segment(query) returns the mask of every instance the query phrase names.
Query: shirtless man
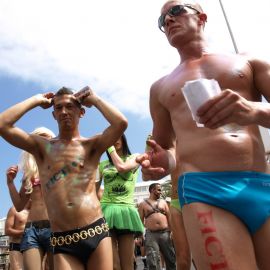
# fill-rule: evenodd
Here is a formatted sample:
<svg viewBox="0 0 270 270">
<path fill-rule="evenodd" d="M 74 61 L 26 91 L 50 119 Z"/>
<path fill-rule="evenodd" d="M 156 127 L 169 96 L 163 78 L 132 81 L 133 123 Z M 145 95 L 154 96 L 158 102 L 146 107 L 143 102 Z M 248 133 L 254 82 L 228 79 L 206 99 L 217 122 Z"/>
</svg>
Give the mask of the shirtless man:
<svg viewBox="0 0 270 270">
<path fill-rule="evenodd" d="M 150 109 L 153 122 L 153 140 L 147 143 L 153 149 L 136 159 L 142 165 L 143 179 L 159 179 L 170 173 L 175 166 L 175 154 L 180 164 L 180 175 L 178 187 L 178 193 L 183 211 L 184 222 L 193 257 L 198 269 L 211 269 L 264 270 L 269 269 L 270 261 L 269 251 L 270 247 L 270 200 L 269 191 L 270 181 L 269 168 L 265 160 L 265 151 L 258 125 L 270 128 L 270 104 L 260 102 L 263 96 L 270 101 L 270 65 L 264 61 L 243 55 L 225 54 L 210 52 L 204 36 L 204 28 L 207 17 L 199 5 L 193 2 L 177 0 L 165 2 L 158 21 L 160 30 L 164 32 L 171 46 L 176 48 L 181 59 L 179 65 L 169 74 L 156 81 L 152 86 L 150 92 Z M 217 80 L 222 90 L 220 94 L 209 100 L 198 109 L 197 114 L 199 121 L 205 127 L 198 127 L 195 123 L 182 93 L 185 82 L 199 78 L 213 79 Z M 225 132 L 222 126 L 233 123 L 241 126 L 241 131 Z"/>
<path fill-rule="evenodd" d="M 169 209 L 168 205 L 166 201 L 160 198 L 161 194 L 161 185 L 158 183 L 154 183 L 149 186 L 149 190 L 150 194 L 149 198 L 145 200 L 139 204 L 139 211 L 140 217 L 146 229 L 145 236 L 145 249 L 146 253 L 147 263 L 149 270 L 161 270 L 160 265 L 161 261 L 160 256 L 160 251 L 164 258 L 167 270 L 176 270 L 175 259 L 175 253 L 170 235 L 169 214 Z"/>
<path fill-rule="evenodd" d="M 9 210 L 7 216 L 5 223 L 5 234 L 9 236 L 9 250 L 10 270 L 22 270 L 23 268 L 23 259 L 22 254 L 20 251 L 20 245 L 25 226 L 28 217 L 29 211 L 30 210 L 26 209 L 26 208 L 19 212 L 18 213 L 13 205 Z"/>
<path fill-rule="evenodd" d="M 127 120 L 120 112 L 95 94 L 88 86 L 74 95 L 70 89 L 63 87 L 56 93 L 39 94 L 29 98 L 9 108 L 0 115 L 0 133 L 4 139 L 13 145 L 32 154 L 37 162 L 42 189 L 53 233 L 51 239 L 54 255 L 54 265 L 56 270 L 83 269 L 108 270 L 112 269 L 112 259 L 111 240 L 109 236 L 108 227 L 103 217 L 95 189 L 96 172 L 102 153 L 118 139 L 127 127 Z M 53 106 L 53 117 L 58 122 L 59 135 L 51 139 L 27 133 L 13 125 L 28 111 L 39 106 L 45 109 Z M 79 128 L 79 119 L 84 116 L 85 111 L 82 105 L 88 107 L 95 106 L 111 124 L 103 133 L 90 138 L 80 137 Z"/>
</svg>

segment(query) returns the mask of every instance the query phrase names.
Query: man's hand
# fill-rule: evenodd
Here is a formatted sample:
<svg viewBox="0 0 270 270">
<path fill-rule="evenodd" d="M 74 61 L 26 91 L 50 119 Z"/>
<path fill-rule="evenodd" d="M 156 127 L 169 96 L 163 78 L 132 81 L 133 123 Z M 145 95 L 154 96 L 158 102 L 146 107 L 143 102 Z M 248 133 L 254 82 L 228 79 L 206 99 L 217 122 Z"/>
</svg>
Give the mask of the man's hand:
<svg viewBox="0 0 270 270">
<path fill-rule="evenodd" d="M 85 106 L 89 108 L 93 105 L 95 105 L 95 103 L 97 99 L 97 97 L 93 91 L 89 86 L 87 86 L 83 88 L 78 92 L 74 94 L 74 95 L 78 102 Z"/>
<path fill-rule="evenodd" d="M 9 167 L 6 172 L 7 179 L 7 183 L 8 185 L 13 183 L 14 180 L 18 172 L 18 166 L 16 165 Z"/>
<path fill-rule="evenodd" d="M 50 92 L 44 94 L 40 94 L 36 95 L 36 96 L 39 101 L 39 105 L 44 109 L 46 109 L 52 106 L 52 98 L 54 97 L 54 93 Z"/>
<path fill-rule="evenodd" d="M 243 126 L 245 125 L 256 124 L 256 118 L 258 110 L 258 103 L 249 101 L 230 89 L 223 90 L 219 95 L 212 98 L 204 104 L 199 108 L 197 114 L 200 118 L 199 122 L 203 124 L 207 127 L 213 129 L 223 126 L 230 123 L 235 123 Z"/>
<path fill-rule="evenodd" d="M 151 180 L 157 180 L 162 178 L 168 174 L 170 169 L 169 162 L 168 152 L 153 140 L 148 140 L 146 144 L 150 147 L 150 151 L 140 155 L 136 158 L 136 162 L 140 164 L 142 168 L 142 173 L 143 179 L 144 181 Z"/>
</svg>

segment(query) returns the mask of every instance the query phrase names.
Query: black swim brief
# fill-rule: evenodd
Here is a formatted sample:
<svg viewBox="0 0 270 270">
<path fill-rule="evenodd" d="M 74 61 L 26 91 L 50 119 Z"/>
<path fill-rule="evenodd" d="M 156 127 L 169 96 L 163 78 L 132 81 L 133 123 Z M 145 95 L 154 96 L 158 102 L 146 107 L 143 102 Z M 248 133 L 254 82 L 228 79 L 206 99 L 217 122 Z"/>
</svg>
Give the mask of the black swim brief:
<svg viewBox="0 0 270 270">
<path fill-rule="evenodd" d="M 18 243 L 10 242 L 9 245 L 9 251 L 19 251 L 20 253 L 20 243 Z"/>
<path fill-rule="evenodd" d="M 53 254 L 63 253 L 68 254 L 74 256 L 80 260 L 84 265 L 86 265 L 90 255 L 97 247 L 101 240 L 105 238 L 110 236 L 109 232 L 109 228 L 104 218 L 101 218 L 89 225 L 84 227 L 68 231 L 60 232 L 53 232 L 51 239 L 51 244 L 53 248 Z"/>
</svg>

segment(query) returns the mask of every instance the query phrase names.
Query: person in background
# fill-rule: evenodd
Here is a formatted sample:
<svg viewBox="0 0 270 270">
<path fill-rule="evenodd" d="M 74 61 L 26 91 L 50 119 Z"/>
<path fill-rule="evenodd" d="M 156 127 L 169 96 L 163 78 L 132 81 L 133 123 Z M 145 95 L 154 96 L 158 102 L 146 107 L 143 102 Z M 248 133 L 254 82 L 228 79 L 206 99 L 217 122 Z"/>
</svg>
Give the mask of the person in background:
<svg viewBox="0 0 270 270">
<path fill-rule="evenodd" d="M 133 270 L 134 246 L 134 237 L 143 233 L 144 228 L 139 216 L 138 211 L 134 204 L 134 191 L 138 176 L 139 169 L 139 165 L 135 160 L 138 154 L 131 154 L 127 141 L 126 136 L 123 134 L 116 142 L 113 146 L 109 147 L 106 152 L 108 160 L 102 161 L 99 165 L 100 181 L 99 185 L 104 179 L 104 189 L 101 201 L 102 210 L 107 221 L 112 235 L 113 258 L 114 270 Z"/>
<path fill-rule="evenodd" d="M 5 223 L 5 234 L 9 236 L 9 259 L 10 265 L 9 270 L 23 270 L 23 259 L 22 254 L 20 250 L 20 245 L 26 222 L 28 217 L 29 211 L 29 209 L 25 208 L 21 211 L 20 212 L 16 211 L 15 207 L 13 205 L 8 211 Z"/>
<path fill-rule="evenodd" d="M 170 217 L 169 208 L 167 202 L 161 198 L 161 185 L 158 183 L 154 183 L 149 186 L 149 190 L 150 194 L 148 199 L 146 199 L 139 204 L 139 211 L 140 217 L 146 229 L 145 236 L 145 249 L 146 253 L 147 263 L 149 270 L 161 270 L 161 262 L 160 253 L 162 254 L 165 261 L 166 269 L 169 270 L 176 270 L 175 253 L 171 237 L 170 222 Z"/>
<path fill-rule="evenodd" d="M 145 252 L 144 241 L 143 236 L 139 236 L 141 237 L 136 237 L 134 240 L 135 248 L 134 252 L 135 256 L 135 265 L 134 269 L 136 270 L 136 263 L 138 258 L 141 259 L 141 260 L 143 264 L 144 270 L 147 270 L 147 266 Z"/>
<path fill-rule="evenodd" d="M 52 248 L 50 244 L 51 229 L 46 206 L 44 200 L 40 182 L 38 169 L 34 156 L 23 150 L 19 166 L 11 166 L 7 171 L 7 183 L 12 201 L 17 211 L 21 211 L 28 203 L 30 208 L 28 217 L 21 243 L 21 251 L 23 254 L 23 265 L 26 270 L 34 270 L 43 269 L 45 258 L 50 269 L 53 269 Z M 39 127 L 30 134 L 48 139 L 52 138 L 54 135 L 52 131 L 44 127 Z M 23 173 L 22 185 L 18 193 L 14 182 L 20 166 Z"/>
</svg>

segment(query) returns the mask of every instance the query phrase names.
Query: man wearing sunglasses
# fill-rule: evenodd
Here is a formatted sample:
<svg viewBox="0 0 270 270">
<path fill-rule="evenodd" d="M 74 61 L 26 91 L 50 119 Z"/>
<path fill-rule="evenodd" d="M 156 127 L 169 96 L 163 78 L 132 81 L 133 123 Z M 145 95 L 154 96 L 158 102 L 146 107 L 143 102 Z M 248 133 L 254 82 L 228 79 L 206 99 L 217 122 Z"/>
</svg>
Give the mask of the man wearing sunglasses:
<svg viewBox="0 0 270 270">
<path fill-rule="evenodd" d="M 176 48 L 181 59 L 179 65 L 169 74 L 156 81 L 152 86 L 150 92 L 150 109 L 153 122 L 153 140 L 147 141 L 151 150 L 138 157 L 137 160 L 141 165 L 144 180 L 160 179 L 170 173 L 175 167 L 176 159 L 180 168 L 178 187 L 178 194 L 183 214 L 184 222 L 192 254 L 198 269 L 233 269 L 242 270 L 257 269 L 264 270 L 269 269 L 270 263 L 269 251 L 270 247 L 270 201 L 269 190 L 270 182 L 269 167 L 265 159 L 265 151 L 258 125 L 270 128 L 270 107 L 268 103 L 262 103 L 262 96 L 270 101 L 270 65 L 264 61 L 244 55 L 213 53 L 209 49 L 203 32 L 207 17 L 199 5 L 192 2 L 167 1 L 162 8 L 158 23 L 159 29 L 163 32 L 172 47 Z M 221 93 L 205 102 L 197 111 L 197 116 L 202 127 L 197 127 L 182 93 L 182 89 L 185 83 L 200 78 L 215 79 L 222 89 Z M 230 124 L 238 125 L 242 129 L 225 132 L 223 126 Z"/>
</svg>

